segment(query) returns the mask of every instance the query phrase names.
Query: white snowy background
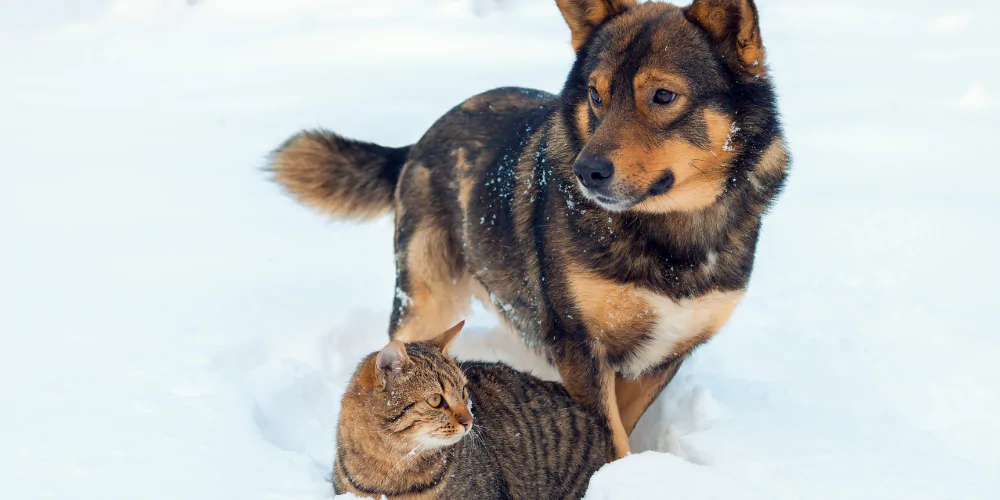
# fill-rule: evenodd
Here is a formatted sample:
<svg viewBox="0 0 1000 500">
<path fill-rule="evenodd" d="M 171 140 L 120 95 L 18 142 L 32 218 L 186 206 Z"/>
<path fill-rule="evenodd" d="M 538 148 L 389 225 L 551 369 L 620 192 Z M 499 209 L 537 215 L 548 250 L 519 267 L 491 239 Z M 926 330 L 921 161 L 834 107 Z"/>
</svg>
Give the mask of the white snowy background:
<svg viewBox="0 0 1000 500">
<path fill-rule="evenodd" d="M 267 152 L 300 128 L 322 126 L 387 145 L 411 144 L 444 111 L 474 93 L 507 84 L 558 91 L 572 60 L 567 31 L 552 1 L 538 0 L 211 0 L 0 0 L 0 480 L 0 496 L 7 499 L 328 499 L 335 423 L 343 385 L 360 356 L 383 345 L 393 290 L 391 224 L 333 224 L 286 199 L 260 170 Z M 637 455 L 611 465 L 594 476 L 588 499 L 1000 499 L 1000 338 L 996 324 L 1000 104 L 1000 4 L 992 0 L 758 0 L 762 28 L 795 162 L 786 192 L 765 223 L 751 290 L 723 332 L 697 354 L 642 421 L 631 442 Z M 491 330 L 496 320 L 479 312 L 461 342 L 465 357 L 498 357 L 551 374 L 511 339 Z"/>
</svg>

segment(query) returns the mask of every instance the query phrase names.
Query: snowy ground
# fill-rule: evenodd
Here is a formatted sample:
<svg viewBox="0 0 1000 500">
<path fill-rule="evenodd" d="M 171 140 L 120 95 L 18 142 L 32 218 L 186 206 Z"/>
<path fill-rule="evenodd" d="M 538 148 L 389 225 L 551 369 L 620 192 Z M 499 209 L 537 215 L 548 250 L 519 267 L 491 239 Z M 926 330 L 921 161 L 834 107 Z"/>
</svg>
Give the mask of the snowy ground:
<svg viewBox="0 0 1000 500">
<path fill-rule="evenodd" d="M 567 31 L 551 2 L 522 0 L 500 9 L 491 1 L 205 0 L 192 9 L 183 0 L 52 1 L 0 3 L 0 311 L 5 348 L 0 351 L 0 496 L 13 499 L 329 499 L 328 475 L 339 395 L 357 358 L 383 344 L 393 278 L 389 221 L 363 226 L 328 223 L 283 197 L 258 169 L 268 150 L 299 128 L 323 125 L 357 137 L 392 144 L 412 143 L 439 114 L 473 93 L 498 85 L 522 85 L 557 91 L 571 62 Z M 1000 337 L 994 323 L 999 173 L 995 150 L 1000 112 L 1000 7 L 995 1 L 866 0 L 759 0 L 764 35 L 796 163 L 786 194 L 766 222 L 751 290 L 723 333 L 701 350 L 645 418 L 632 440 L 637 454 L 597 473 L 588 498 L 779 499 L 1000 499 Z M 466 357 L 499 357 L 539 368 L 511 339 L 491 333 L 492 318 L 479 314 L 462 342 Z"/>
</svg>

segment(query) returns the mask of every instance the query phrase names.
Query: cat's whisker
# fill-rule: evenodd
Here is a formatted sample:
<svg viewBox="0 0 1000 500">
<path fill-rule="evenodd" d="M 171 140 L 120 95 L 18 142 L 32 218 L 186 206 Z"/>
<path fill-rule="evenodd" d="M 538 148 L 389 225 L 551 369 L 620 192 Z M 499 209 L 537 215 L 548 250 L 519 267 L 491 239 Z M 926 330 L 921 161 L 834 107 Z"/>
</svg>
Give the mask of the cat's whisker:
<svg viewBox="0 0 1000 500">
<path fill-rule="evenodd" d="M 483 434 L 484 428 L 480 426 L 474 426 L 472 431 L 472 435 L 474 438 L 474 443 L 485 451 L 486 445 Z"/>
<path fill-rule="evenodd" d="M 415 447 L 408 452 L 404 454 L 402 458 L 388 471 L 384 479 L 383 478 L 383 482 L 387 481 L 394 471 L 402 464 L 409 459 L 415 459 L 428 446 L 424 443 L 420 443 Z M 405 450 L 405 446 L 403 449 Z"/>
</svg>

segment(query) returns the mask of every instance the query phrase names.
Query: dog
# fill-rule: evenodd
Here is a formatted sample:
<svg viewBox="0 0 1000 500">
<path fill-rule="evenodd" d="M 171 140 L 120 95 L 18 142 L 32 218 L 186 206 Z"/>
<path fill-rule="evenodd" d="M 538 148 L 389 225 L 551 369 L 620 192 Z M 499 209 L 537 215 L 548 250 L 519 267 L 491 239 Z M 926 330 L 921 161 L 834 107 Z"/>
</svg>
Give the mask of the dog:
<svg viewBox="0 0 1000 500">
<path fill-rule="evenodd" d="M 755 3 L 751 0 L 696 0 L 688 7 L 632 0 L 555 0 L 570 29 L 576 60 L 559 95 L 522 88 L 500 88 L 472 97 L 445 114 L 414 145 L 394 148 L 348 139 L 324 130 L 302 131 L 275 150 L 268 167 L 276 181 L 301 202 L 335 218 L 365 220 L 394 212 L 397 283 L 389 329 L 390 337 L 407 342 L 429 339 L 466 316 L 471 296 L 493 306 L 500 317 L 555 365 L 570 395 L 607 421 L 611 434 L 609 460 L 629 453 L 628 437 L 638 420 L 695 348 L 712 338 L 725 324 L 748 287 L 762 218 L 782 189 L 790 163 L 766 62 Z"/>
</svg>

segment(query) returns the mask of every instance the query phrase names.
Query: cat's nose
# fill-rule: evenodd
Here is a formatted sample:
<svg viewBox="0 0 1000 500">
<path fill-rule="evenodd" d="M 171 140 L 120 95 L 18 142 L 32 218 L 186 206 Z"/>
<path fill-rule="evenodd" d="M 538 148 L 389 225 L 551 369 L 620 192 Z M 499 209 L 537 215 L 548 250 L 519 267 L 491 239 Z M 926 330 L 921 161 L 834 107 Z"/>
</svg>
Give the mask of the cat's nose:
<svg viewBox="0 0 1000 500">
<path fill-rule="evenodd" d="M 473 418 L 471 415 L 467 417 L 463 416 L 459 416 L 458 419 L 459 424 L 463 426 L 466 431 L 470 430 L 473 424 Z"/>
</svg>

